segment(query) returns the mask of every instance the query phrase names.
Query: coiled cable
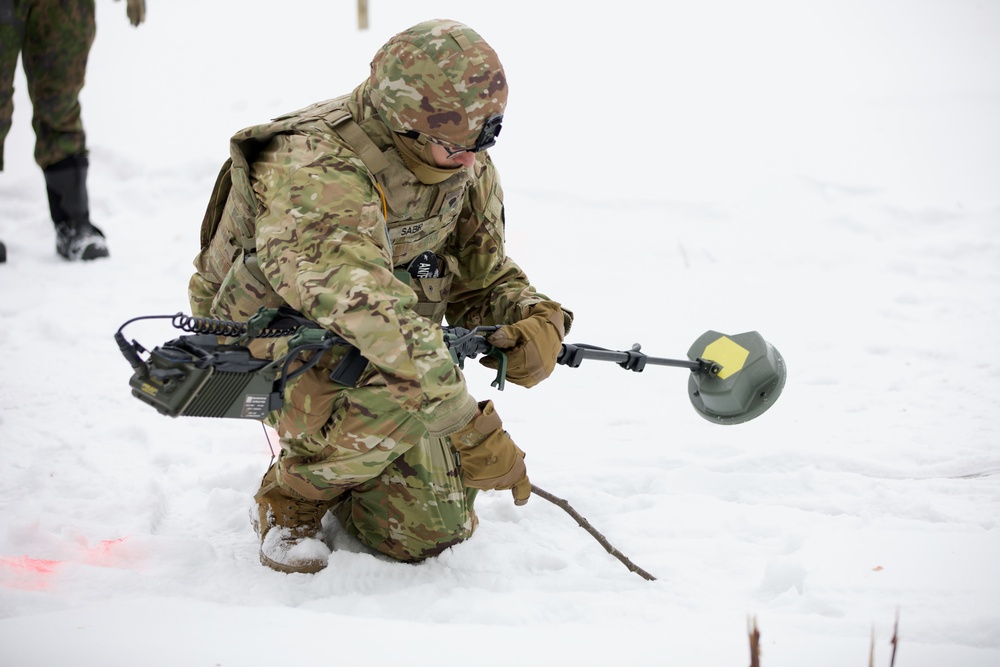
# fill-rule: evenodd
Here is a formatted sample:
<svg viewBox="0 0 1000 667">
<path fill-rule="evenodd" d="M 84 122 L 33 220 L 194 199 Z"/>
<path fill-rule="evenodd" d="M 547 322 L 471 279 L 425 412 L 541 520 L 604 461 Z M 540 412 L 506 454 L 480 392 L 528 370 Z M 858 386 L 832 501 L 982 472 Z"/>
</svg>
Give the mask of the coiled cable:
<svg viewBox="0 0 1000 667">
<path fill-rule="evenodd" d="M 171 322 L 174 327 L 189 333 L 215 335 L 225 337 L 235 337 L 245 335 L 248 331 L 248 323 L 189 316 L 182 313 L 177 313 L 171 317 Z M 266 328 L 254 333 L 254 338 L 266 338 L 290 336 L 296 333 L 298 327 L 293 328 Z"/>
</svg>

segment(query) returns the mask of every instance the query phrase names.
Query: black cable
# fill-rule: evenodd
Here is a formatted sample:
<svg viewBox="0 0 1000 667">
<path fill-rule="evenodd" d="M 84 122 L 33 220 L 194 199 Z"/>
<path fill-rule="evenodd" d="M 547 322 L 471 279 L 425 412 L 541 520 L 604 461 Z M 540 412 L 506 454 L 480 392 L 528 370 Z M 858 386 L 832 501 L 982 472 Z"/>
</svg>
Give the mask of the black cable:
<svg viewBox="0 0 1000 667">
<path fill-rule="evenodd" d="M 174 327 L 189 333 L 208 334 L 226 337 L 234 337 L 246 334 L 248 329 L 248 323 L 189 316 L 182 313 L 176 313 L 172 318 L 172 323 Z M 254 338 L 267 338 L 291 336 L 297 332 L 298 328 L 290 328 L 275 329 L 265 328 L 255 334 Z"/>
</svg>

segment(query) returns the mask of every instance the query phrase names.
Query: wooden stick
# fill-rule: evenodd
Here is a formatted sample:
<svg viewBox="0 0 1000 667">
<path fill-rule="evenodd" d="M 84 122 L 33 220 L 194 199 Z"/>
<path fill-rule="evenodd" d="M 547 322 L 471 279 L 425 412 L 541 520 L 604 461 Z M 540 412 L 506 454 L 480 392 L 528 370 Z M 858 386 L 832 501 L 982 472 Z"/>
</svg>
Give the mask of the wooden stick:
<svg viewBox="0 0 1000 667">
<path fill-rule="evenodd" d="M 579 525 L 592 535 L 608 552 L 624 564 L 630 571 L 634 572 L 648 581 L 656 581 L 655 577 L 634 563 L 620 552 L 599 532 L 583 517 L 571 507 L 567 501 L 557 497 L 532 484 L 531 491 L 537 495 L 561 508 L 573 517 Z"/>
<path fill-rule="evenodd" d="M 358 24 L 358 30 L 366 30 L 368 27 L 368 0 L 357 0 Z"/>
</svg>

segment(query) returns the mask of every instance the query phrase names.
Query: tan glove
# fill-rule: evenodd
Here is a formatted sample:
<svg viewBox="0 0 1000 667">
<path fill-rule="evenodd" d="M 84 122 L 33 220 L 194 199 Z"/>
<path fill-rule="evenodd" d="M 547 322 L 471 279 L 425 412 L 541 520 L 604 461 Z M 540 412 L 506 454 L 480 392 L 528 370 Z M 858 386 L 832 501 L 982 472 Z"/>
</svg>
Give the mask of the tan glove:
<svg viewBox="0 0 1000 667">
<path fill-rule="evenodd" d="M 505 351 L 507 359 L 506 379 L 524 387 L 533 387 L 550 375 L 556 364 L 565 334 L 564 313 L 556 302 L 545 301 L 534 305 L 529 312 L 529 317 L 513 324 L 503 326 L 487 338 L 490 344 Z M 488 368 L 497 369 L 499 362 L 491 357 L 483 357 L 479 362 Z"/>
<path fill-rule="evenodd" d="M 127 0 L 127 15 L 132 25 L 137 26 L 144 22 L 146 10 L 145 0 Z"/>
<path fill-rule="evenodd" d="M 527 476 L 524 460 L 525 456 L 502 427 L 502 422 L 491 401 L 479 402 L 480 413 L 463 428 L 449 436 L 454 449 L 459 453 L 464 483 L 467 487 L 485 490 L 500 490 L 511 489 L 515 505 L 524 505 L 530 497 L 530 482 Z"/>
</svg>

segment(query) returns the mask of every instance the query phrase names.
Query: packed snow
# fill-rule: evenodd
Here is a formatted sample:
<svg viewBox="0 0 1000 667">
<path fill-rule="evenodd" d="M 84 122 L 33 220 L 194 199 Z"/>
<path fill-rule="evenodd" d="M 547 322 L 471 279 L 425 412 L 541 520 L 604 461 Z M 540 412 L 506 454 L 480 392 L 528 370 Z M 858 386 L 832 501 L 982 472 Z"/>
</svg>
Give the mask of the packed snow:
<svg viewBox="0 0 1000 667">
<path fill-rule="evenodd" d="M 86 265 L 57 258 L 41 172 L 32 161 L 31 107 L 20 71 L 0 188 L 0 237 L 7 245 L 0 304 L 0 663 L 6 667 L 380 664 L 433 665 L 748 665 L 748 625 L 757 621 L 763 667 L 837 667 L 877 665 L 932 666 L 994 667 L 1000 661 L 1000 357 L 993 346 L 1000 313 L 1000 3 L 968 0 L 786 0 L 592 4 L 370 1 L 369 29 L 358 30 L 355 2 L 148 0 L 147 23 L 133 30 L 121 2 L 98 0 L 98 33 L 81 102 L 90 146 L 91 217 L 106 233 L 112 258 Z M 401 29 L 435 16 L 465 21 L 492 43 L 505 64 L 512 94 L 494 157 L 505 185 L 508 250 L 539 288 L 577 314 L 568 341 L 681 359 L 702 332 L 760 332 L 788 362 L 788 382 L 774 407 L 752 422 L 724 427 L 700 418 L 687 398 L 687 370 L 654 366 L 636 374 L 599 360 L 558 369 L 536 389 L 491 389 L 492 372 L 470 362 L 465 375 L 477 398 L 491 398 L 526 456 L 532 483 L 568 502 L 654 582 L 629 571 L 559 507 L 539 497 L 517 508 L 507 492 L 482 493 L 476 505 L 482 524 L 471 540 L 416 566 L 370 552 L 330 523 L 330 565 L 317 575 L 280 574 L 261 566 L 248 511 L 275 444 L 256 421 L 164 417 L 129 394 L 131 370 L 112 339 L 120 324 L 139 315 L 189 312 L 185 293 L 208 196 L 235 130 L 350 90 L 363 79 L 376 48 Z M 151 348 L 181 334 L 162 320 L 131 325 L 126 335 Z"/>
</svg>

